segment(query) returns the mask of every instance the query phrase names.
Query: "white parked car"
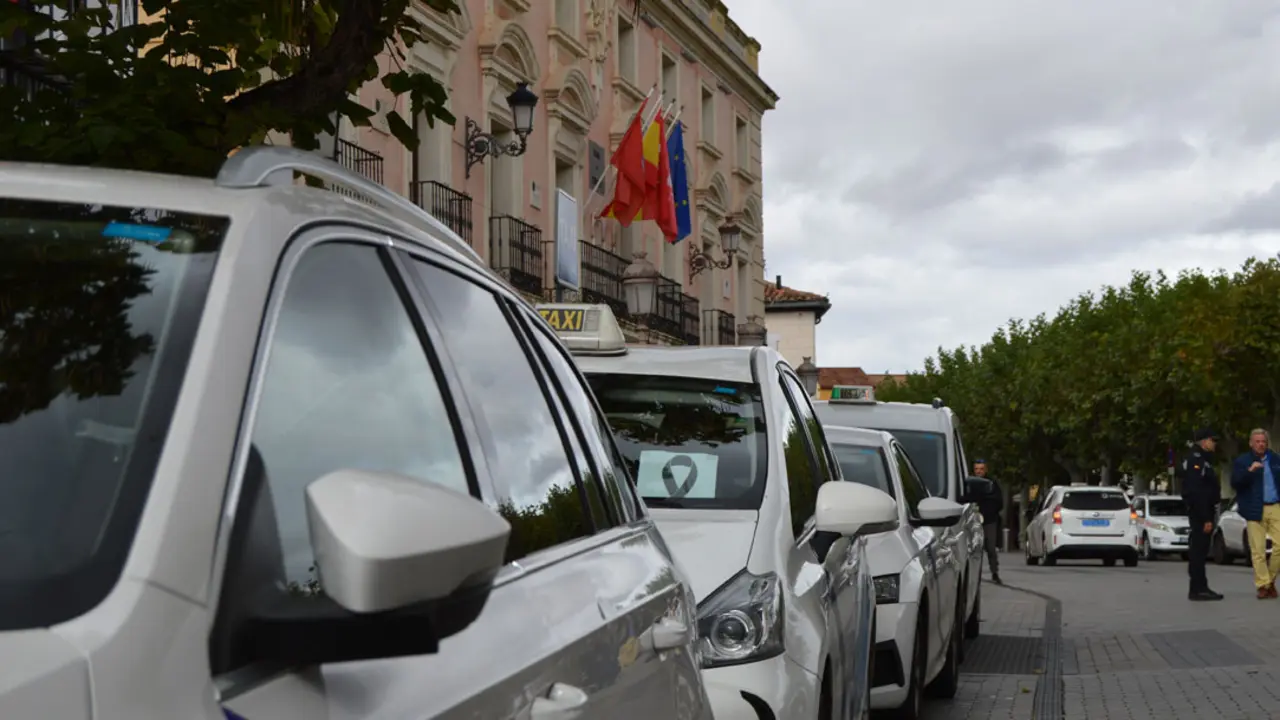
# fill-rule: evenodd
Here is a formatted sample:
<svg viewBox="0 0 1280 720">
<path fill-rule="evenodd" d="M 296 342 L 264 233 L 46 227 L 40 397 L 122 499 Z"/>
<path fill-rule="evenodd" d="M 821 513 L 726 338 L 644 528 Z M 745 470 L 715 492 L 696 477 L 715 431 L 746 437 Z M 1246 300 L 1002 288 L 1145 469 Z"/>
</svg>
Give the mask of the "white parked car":
<svg viewBox="0 0 1280 720">
<path fill-rule="evenodd" d="M 846 481 L 860 483 L 889 493 L 897 501 L 899 528 L 868 537 L 867 553 L 875 585 L 877 605 L 875 659 L 871 707 L 896 710 L 897 717 L 913 719 L 920 717 L 924 692 L 947 699 L 956 693 L 963 646 L 963 615 L 958 594 L 959 582 L 954 566 L 938 557 L 947 552 L 940 542 L 940 529 L 956 525 L 962 517 L 964 506 L 943 498 L 931 497 L 903 446 L 888 432 L 825 425 L 825 430 Z"/>
<path fill-rule="evenodd" d="M 965 455 L 958 415 L 937 399 L 931 405 L 876 401 L 873 387 L 867 386 L 834 386 L 829 400 L 816 402 L 815 407 L 821 421 L 831 425 L 877 429 L 891 432 L 906 450 L 931 495 L 964 504 L 966 510 L 958 524 L 942 529 L 939 545 L 947 550 L 941 557 L 954 566 L 959 576 L 966 638 L 976 638 L 980 631 L 980 619 L 982 572 L 985 559 L 982 520 L 976 503 L 961 503 L 968 493 L 969 465 Z"/>
<path fill-rule="evenodd" d="M 629 348 L 608 306 L 541 305 L 540 311 L 557 327 L 590 382 L 643 498 L 680 564 L 688 570 L 697 598 L 704 677 L 717 720 L 776 718 L 852 720 L 868 714 L 875 602 L 871 571 L 865 556 L 866 536 L 896 528 L 900 519 L 894 499 L 880 490 L 840 481 L 840 470 L 799 379 L 778 353 L 767 347 Z"/>
<path fill-rule="evenodd" d="M 1251 553 L 1247 531 L 1247 523 L 1239 513 L 1237 501 L 1232 500 L 1227 508 L 1220 514 L 1211 539 L 1210 552 L 1212 558 L 1218 564 L 1225 565 L 1230 564 L 1237 558 L 1242 558 L 1246 564 L 1251 562 Z M 1273 538 L 1268 534 L 1266 540 L 1266 552 L 1269 557 L 1273 550 Z"/>
<path fill-rule="evenodd" d="M 1132 499 L 1133 510 L 1136 514 L 1141 533 L 1139 540 L 1140 554 L 1143 560 L 1150 561 L 1157 560 L 1160 555 L 1179 554 L 1186 560 L 1188 554 L 1189 524 L 1186 503 L 1179 497 L 1164 495 L 1140 495 Z"/>
<path fill-rule="evenodd" d="M 231 156 L 216 181 L 102 169 L 0 164 L 0 359 L 0 698 L 0 719 L 27 720 L 414 718 L 710 719 L 710 703 L 701 680 L 692 589 L 636 495 L 584 379 L 545 322 L 454 233 L 408 201 L 316 154 L 288 148 L 251 148 Z M 372 205 L 292 182 L 296 170 L 370 199 Z"/>
<path fill-rule="evenodd" d="M 1109 567 L 1121 559 L 1127 568 L 1138 565 L 1140 532 L 1136 517 L 1123 491 L 1114 487 L 1082 486 L 1055 486 L 1045 494 L 1026 530 L 1024 549 L 1027 565 L 1035 565 L 1041 562 L 1050 567 L 1060 559 L 1100 559 Z"/>
</svg>

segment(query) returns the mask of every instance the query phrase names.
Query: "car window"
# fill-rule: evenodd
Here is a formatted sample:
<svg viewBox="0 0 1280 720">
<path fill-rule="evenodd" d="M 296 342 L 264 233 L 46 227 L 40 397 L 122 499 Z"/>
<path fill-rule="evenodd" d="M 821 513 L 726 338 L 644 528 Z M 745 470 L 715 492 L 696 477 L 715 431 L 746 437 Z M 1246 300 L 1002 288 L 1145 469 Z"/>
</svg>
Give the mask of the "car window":
<svg viewBox="0 0 1280 720">
<path fill-rule="evenodd" d="M 924 498 L 929 497 L 929 493 L 907 455 L 900 446 L 894 445 L 895 459 L 897 463 L 903 486 L 903 500 L 909 514 L 914 517 L 918 517 L 918 505 Z"/>
<path fill-rule="evenodd" d="M 480 441 L 498 499 L 499 511 L 513 527 L 507 550 L 507 561 L 591 534 L 594 530 L 566 445 L 569 439 L 563 416 L 552 411 L 550 390 L 546 378 L 533 366 L 530 355 L 496 296 L 486 288 L 436 266 L 415 260 L 410 263 L 429 299 L 448 354 L 466 391 L 469 407 L 480 428 Z"/>
<path fill-rule="evenodd" d="M 763 495 L 767 469 L 766 426 L 759 385 L 692 378 L 630 374 L 592 373 L 587 378 L 605 414 L 621 452 L 636 483 L 637 492 L 647 504 L 657 507 L 693 509 L 759 509 Z"/>
<path fill-rule="evenodd" d="M 949 497 L 948 486 L 946 436 L 935 432 L 904 430 L 885 428 L 875 428 L 891 433 L 907 453 L 918 470 L 925 485 L 931 495 L 942 497 Z"/>
<path fill-rule="evenodd" d="M 784 389 L 805 426 L 810 440 L 813 446 L 821 473 L 820 482 L 838 478 L 838 464 L 832 455 L 822 427 L 810 403 L 810 398 L 797 379 L 787 372 L 780 373 Z"/>
<path fill-rule="evenodd" d="M 427 354 L 410 315 L 376 248 L 357 244 L 326 243 L 305 251 L 289 279 L 273 335 L 252 430 L 252 447 L 260 454 L 273 500 L 288 586 L 318 592 L 305 508 L 305 489 L 309 484 L 335 469 L 357 469 L 393 472 L 467 493 L 472 491 L 451 419 Z"/>
<path fill-rule="evenodd" d="M 971 474 L 972 469 L 967 460 L 964 450 L 960 432 L 957 426 L 953 432 L 953 440 L 955 447 L 955 462 L 958 473 L 961 479 L 966 477 Z"/>
<path fill-rule="evenodd" d="M 1123 493 L 1118 491 L 1078 491 L 1076 492 L 1067 492 L 1063 498 L 1062 505 L 1064 509 L 1076 511 L 1104 511 L 1127 510 L 1129 505 Z"/>
<path fill-rule="evenodd" d="M 783 445 L 784 459 L 787 475 L 793 532 L 798 539 L 803 533 L 805 526 L 816 510 L 816 498 L 820 475 L 817 462 L 808 441 L 806 431 L 801 420 L 788 400 L 780 404 L 783 417 L 783 426 L 778 428 Z"/>
<path fill-rule="evenodd" d="M 141 517 L 178 396 L 228 220 L 146 208 L 5 199 L 0 199 L 0 631 L 55 625 L 78 616 L 100 603 L 116 584 Z"/>
<path fill-rule="evenodd" d="M 897 496 L 889 475 L 887 461 L 883 449 L 878 446 L 837 443 L 831 447 L 841 468 L 844 480 L 863 484 L 880 490 L 894 497 Z"/>
<path fill-rule="evenodd" d="M 1147 501 L 1149 509 L 1148 515 L 1159 517 L 1175 517 L 1188 515 L 1186 503 L 1180 498 L 1160 498 Z"/>
<path fill-rule="evenodd" d="M 577 420 L 578 427 L 590 452 L 593 467 L 598 469 L 596 489 L 607 494 L 620 522 L 624 523 L 639 517 L 636 499 L 631 487 L 628 473 L 614 443 L 611 430 L 599 411 L 591 393 L 562 347 L 542 327 L 542 323 L 530 323 L 532 332 L 557 384 L 569 403 Z"/>
</svg>

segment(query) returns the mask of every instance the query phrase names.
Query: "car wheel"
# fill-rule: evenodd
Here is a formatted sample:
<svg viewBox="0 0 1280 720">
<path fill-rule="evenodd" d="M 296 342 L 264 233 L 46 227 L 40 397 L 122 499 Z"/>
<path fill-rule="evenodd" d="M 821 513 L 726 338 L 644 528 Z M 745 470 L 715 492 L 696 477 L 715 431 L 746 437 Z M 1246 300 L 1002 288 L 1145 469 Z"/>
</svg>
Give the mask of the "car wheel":
<svg viewBox="0 0 1280 720">
<path fill-rule="evenodd" d="M 1142 555 L 1142 559 L 1149 562 L 1154 561 L 1157 559 L 1154 549 L 1152 548 L 1148 534 L 1144 533 L 1141 539 Z"/>
<path fill-rule="evenodd" d="M 1028 541 L 1024 543 L 1024 554 L 1026 565 L 1031 566 L 1035 566 L 1039 564 L 1039 559 L 1031 554 L 1030 542 Z"/>
<path fill-rule="evenodd" d="M 929 687 L 929 695 L 934 698 L 947 699 L 954 698 L 958 690 L 960 670 L 960 648 L 962 644 L 961 628 L 958 624 L 953 626 L 946 653 L 944 666 Z M 960 612 L 961 608 L 957 602 L 956 613 Z M 961 615 L 954 616 L 958 619 Z"/>
<path fill-rule="evenodd" d="M 1216 532 L 1211 539 L 1211 556 L 1214 562 L 1219 565 L 1227 565 L 1231 564 L 1232 560 L 1226 548 L 1224 539 L 1221 532 Z M 1183 559 L 1188 559 L 1188 553 L 1182 553 Z"/>
<path fill-rule="evenodd" d="M 1043 564 L 1046 566 L 1052 566 L 1056 565 L 1056 559 L 1051 553 L 1047 551 L 1047 540 L 1042 543 L 1042 546 L 1046 548 L 1043 558 Z"/>
<path fill-rule="evenodd" d="M 917 622 L 907 683 L 907 694 L 903 702 L 894 714 L 899 720 L 917 720 L 921 717 L 923 700 L 922 696 L 925 679 L 925 664 L 927 660 L 927 648 L 928 628 L 923 606 Z"/>
<path fill-rule="evenodd" d="M 982 593 L 982 584 L 979 583 L 975 597 L 974 606 L 965 622 L 964 634 L 966 638 L 971 639 L 977 638 L 980 633 L 980 620 Z"/>
<path fill-rule="evenodd" d="M 1104 558 L 1103 563 L 1105 567 L 1111 567 L 1115 566 L 1116 562 L 1116 558 Z"/>
<path fill-rule="evenodd" d="M 1180 554 L 1180 558 L 1184 561 L 1189 561 L 1189 553 L 1185 552 L 1184 552 Z"/>
<path fill-rule="evenodd" d="M 1136 553 L 1131 555 L 1124 558 L 1124 566 L 1130 568 L 1138 566 L 1139 559 Z"/>
</svg>

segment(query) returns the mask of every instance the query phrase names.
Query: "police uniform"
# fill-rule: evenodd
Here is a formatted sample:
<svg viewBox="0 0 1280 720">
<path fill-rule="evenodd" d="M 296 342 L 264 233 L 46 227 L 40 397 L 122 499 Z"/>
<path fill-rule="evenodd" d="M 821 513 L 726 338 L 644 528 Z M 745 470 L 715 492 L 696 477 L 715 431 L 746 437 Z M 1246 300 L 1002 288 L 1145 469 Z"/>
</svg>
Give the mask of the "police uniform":
<svg viewBox="0 0 1280 720">
<path fill-rule="evenodd" d="M 1196 444 L 1183 458 L 1178 467 L 1182 486 L 1182 496 L 1187 506 L 1190 529 L 1188 570 L 1190 578 L 1189 598 L 1195 600 L 1221 600 L 1221 595 L 1209 589 L 1206 574 L 1206 565 L 1211 535 L 1204 530 L 1205 524 L 1214 522 L 1221 495 L 1219 480 L 1213 465 L 1213 453 L 1200 445 L 1202 441 L 1217 438 L 1213 430 L 1203 429 L 1195 434 Z"/>
</svg>

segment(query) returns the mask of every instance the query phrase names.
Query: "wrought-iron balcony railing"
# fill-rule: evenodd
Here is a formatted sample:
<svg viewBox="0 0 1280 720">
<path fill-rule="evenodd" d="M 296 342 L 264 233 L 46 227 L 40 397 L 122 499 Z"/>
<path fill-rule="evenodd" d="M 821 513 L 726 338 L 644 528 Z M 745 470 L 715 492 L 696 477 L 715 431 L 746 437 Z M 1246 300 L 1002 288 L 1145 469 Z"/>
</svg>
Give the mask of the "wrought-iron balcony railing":
<svg viewBox="0 0 1280 720">
<path fill-rule="evenodd" d="M 351 142 L 338 138 L 335 144 L 335 160 L 343 166 L 377 183 L 382 184 L 384 176 L 384 161 L 382 156 L 376 153 Z"/>
<path fill-rule="evenodd" d="M 704 310 L 702 315 L 703 337 L 703 344 L 712 345 L 731 346 L 736 345 L 736 319 L 734 315 L 725 311 L 717 309 Z"/>
<path fill-rule="evenodd" d="M 473 233 L 472 198 L 468 195 L 437 181 L 419 181 L 410 186 L 411 201 L 429 212 L 461 237 L 467 244 L 471 243 Z"/>
<path fill-rule="evenodd" d="M 541 228 L 511 216 L 501 215 L 490 217 L 490 266 L 519 290 L 536 295 L 542 294 L 543 268 L 542 234 Z"/>
<path fill-rule="evenodd" d="M 681 332 L 679 337 L 688 345 L 699 345 L 701 341 L 701 329 L 700 304 L 697 298 L 687 294 L 681 293 Z"/>
<path fill-rule="evenodd" d="M 581 293 L 582 301 L 588 303 L 601 303 L 609 305 L 617 317 L 622 318 L 627 316 L 628 312 L 622 282 L 622 276 L 629 263 L 622 257 L 603 248 L 585 241 L 580 241 L 581 267 Z"/>
</svg>

